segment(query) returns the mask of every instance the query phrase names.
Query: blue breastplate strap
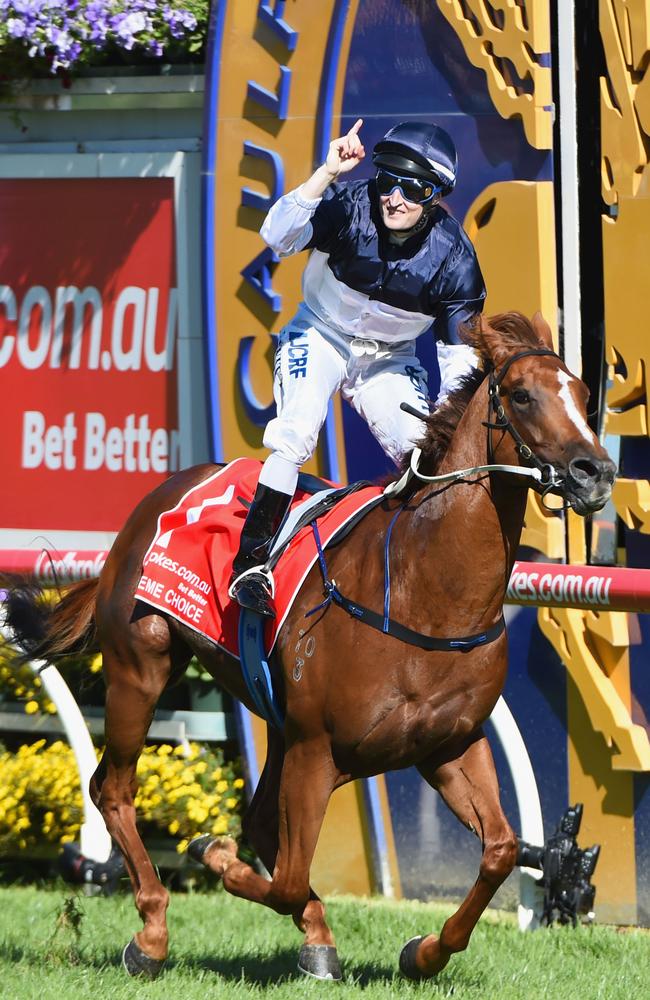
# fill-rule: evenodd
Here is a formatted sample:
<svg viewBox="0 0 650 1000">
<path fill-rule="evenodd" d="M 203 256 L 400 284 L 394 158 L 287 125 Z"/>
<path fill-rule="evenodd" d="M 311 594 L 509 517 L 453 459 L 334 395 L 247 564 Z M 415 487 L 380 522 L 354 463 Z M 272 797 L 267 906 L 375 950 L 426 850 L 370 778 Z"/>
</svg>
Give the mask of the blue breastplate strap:
<svg viewBox="0 0 650 1000">
<path fill-rule="evenodd" d="M 319 561 L 324 583 L 325 599 L 319 606 L 308 612 L 307 617 L 326 607 L 333 602 L 345 610 L 350 616 L 383 633 L 411 645 L 430 651 L 469 651 L 479 646 L 488 644 L 496 640 L 505 631 L 505 621 L 502 614 L 497 623 L 483 632 L 468 636 L 449 638 L 430 636 L 414 631 L 390 618 L 388 614 L 388 596 L 385 597 L 384 613 L 380 614 L 344 596 L 339 590 L 335 582 L 329 579 L 317 524 L 313 521 L 312 526 L 319 557 Z M 388 577 L 384 594 L 389 595 Z M 388 532 L 387 544 L 391 536 Z"/>
</svg>

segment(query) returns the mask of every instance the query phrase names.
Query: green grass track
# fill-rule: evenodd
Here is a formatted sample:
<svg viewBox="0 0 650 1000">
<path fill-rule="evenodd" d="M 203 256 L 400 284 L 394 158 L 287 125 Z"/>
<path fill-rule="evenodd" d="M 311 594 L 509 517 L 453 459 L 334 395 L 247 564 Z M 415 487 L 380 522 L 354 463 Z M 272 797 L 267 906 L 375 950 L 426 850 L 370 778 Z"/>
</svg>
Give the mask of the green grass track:
<svg viewBox="0 0 650 1000">
<path fill-rule="evenodd" d="M 410 936 L 438 929 L 452 908 L 440 905 L 337 897 L 328 902 L 328 916 L 336 938 L 344 976 L 342 984 L 323 983 L 300 976 L 295 969 L 301 937 L 290 920 L 256 905 L 231 898 L 222 889 L 210 894 L 173 894 L 169 911 L 171 952 L 167 967 L 155 983 L 129 979 L 120 964 L 121 950 L 140 925 L 131 895 L 87 898 L 65 889 L 0 888 L 0 997 L 4 1000 L 132 1000 L 225 1000 L 263 996 L 278 1000 L 308 998 L 387 1000 L 391 998 L 428 997 L 467 1000 L 646 1000 L 650 997 L 650 934 L 645 931 L 621 932 L 609 927 L 550 928 L 529 935 L 519 932 L 513 915 L 490 911 L 481 921 L 466 953 L 456 956 L 436 980 L 415 984 L 403 980 L 397 970 L 399 950 Z M 78 932 L 60 919 L 65 900 L 74 897 L 81 914 Z"/>
</svg>

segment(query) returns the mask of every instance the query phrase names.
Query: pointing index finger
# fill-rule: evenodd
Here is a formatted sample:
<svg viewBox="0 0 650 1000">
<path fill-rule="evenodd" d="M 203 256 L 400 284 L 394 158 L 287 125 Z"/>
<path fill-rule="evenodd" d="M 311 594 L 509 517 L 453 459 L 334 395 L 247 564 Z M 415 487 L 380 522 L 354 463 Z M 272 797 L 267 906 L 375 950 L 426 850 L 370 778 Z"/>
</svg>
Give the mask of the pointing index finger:
<svg viewBox="0 0 650 1000">
<path fill-rule="evenodd" d="M 348 136 L 357 135 L 363 123 L 363 119 L 357 119 L 357 120 L 348 133 Z"/>
</svg>

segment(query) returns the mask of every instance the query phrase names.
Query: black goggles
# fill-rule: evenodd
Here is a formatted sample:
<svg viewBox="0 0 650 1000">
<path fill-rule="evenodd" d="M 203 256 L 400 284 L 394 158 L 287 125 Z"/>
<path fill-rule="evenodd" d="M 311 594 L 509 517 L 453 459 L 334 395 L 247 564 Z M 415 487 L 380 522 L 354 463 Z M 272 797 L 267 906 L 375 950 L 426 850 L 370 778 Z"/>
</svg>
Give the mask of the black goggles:
<svg viewBox="0 0 650 1000">
<path fill-rule="evenodd" d="M 390 172 L 384 168 L 379 168 L 376 177 L 377 192 L 382 196 L 390 196 L 395 189 L 399 190 L 406 201 L 418 204 L 426 203 L 443 191 L 442 186 L 436 186 L 430 181 L 414 177 L 401 176 Z"/>
</svg>

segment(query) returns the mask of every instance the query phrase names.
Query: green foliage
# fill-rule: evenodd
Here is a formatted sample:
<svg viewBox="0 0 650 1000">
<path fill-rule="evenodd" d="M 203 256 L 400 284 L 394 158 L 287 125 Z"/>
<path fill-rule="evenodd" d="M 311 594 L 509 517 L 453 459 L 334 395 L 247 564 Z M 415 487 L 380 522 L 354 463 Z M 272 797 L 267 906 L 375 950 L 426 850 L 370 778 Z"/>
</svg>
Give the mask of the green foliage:
<svg viewBox="0 0 650 1000">
<path fill-rule="evenodd" d="M 80 949 L 82 934 L 82 924 L 85 913 L 76 895 L 65 896 L 57 913 L 54 928 L 46 955 L 47 962 L 69 965 L 77 965 L 81 960 L 81 953 Z"/>
</svg>

